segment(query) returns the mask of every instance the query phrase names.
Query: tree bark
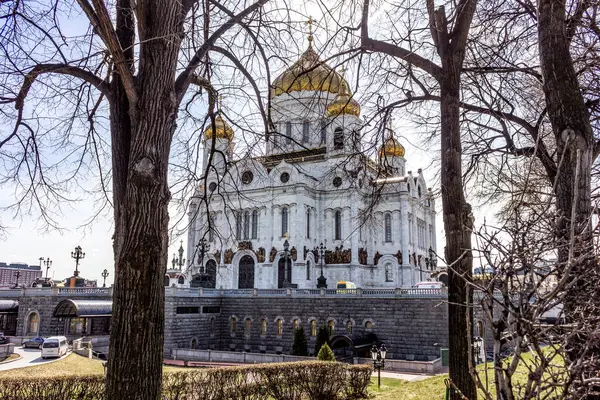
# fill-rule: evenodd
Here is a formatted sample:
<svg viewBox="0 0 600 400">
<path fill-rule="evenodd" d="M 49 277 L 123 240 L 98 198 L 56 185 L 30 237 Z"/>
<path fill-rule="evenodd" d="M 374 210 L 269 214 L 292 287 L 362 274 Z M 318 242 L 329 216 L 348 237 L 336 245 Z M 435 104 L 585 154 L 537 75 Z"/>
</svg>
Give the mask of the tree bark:
<svg viewBox="0 0 600 400">
<path fill-rule="evenodd" d="M 591 199 L 591 172 L 594 154 L 594 139 L 589 114 L 582 95 L 570 52 L 570 41 L 567 35 L 565 1 L 538 0 L 538 26 L 540 61 L 548 114 L 557 144 L 557 178 L 555 186 L 556 204 L 558 216 L 557 225 L 558 262 L 563 272 L 569 274 L 569 281 L 578 280 L 567 292 L 565 300 L 566 319 L 577 323 L 581 333 L 568 341 L 566 348 L 569 365 L 581 365 L 581 368 L 570 368 L 573 380 L 577 381 L 595 375 L 600 367 L 596 357 L 600 352 L 600 343 L 594 339 L 594 332 L 600 328 L 598 309 L 600 295 L 598 265 L 593 254 L 593 240 L 590 220 L 592 212 Z M 572 396 L 582 398 L 585 389 L 574 387 Z M 586 327 L 581 326 L 585 320 Z"/>
</svg>

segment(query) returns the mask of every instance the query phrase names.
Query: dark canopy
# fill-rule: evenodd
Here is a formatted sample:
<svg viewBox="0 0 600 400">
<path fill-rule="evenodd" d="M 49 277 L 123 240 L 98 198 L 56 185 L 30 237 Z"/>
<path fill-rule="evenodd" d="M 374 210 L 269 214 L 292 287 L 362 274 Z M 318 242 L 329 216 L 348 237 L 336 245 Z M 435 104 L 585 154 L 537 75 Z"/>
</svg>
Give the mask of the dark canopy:
<svg viewBox="0 0 600 400">
<path fill-rule="evenodd" d="M 18 301 L 12 300 L 0 300 L 0 314 L 17 313 L 18 313 L 19 303 Z"/>
<path fill-rule="evenodd" d="M 354 350 L 370 349 L 372 345 L 378 343 L 378 339 L 375 333 L 371 332 L 364 332 L 366 333 L 336 335 L 332 337 L 330 341 L 332 349 L 347 347 L 349 347 Z"/>
<path fill-rule="evenodd" d="M 112 301 L 100 300 L 78 300 L 64 299 L 55 307 L 53 315 L 55 317 L 65 317 L 69 318 L 80 317 L 88 318 L 93 317 L 104 317 L 112 315 Z"/>
</svg>

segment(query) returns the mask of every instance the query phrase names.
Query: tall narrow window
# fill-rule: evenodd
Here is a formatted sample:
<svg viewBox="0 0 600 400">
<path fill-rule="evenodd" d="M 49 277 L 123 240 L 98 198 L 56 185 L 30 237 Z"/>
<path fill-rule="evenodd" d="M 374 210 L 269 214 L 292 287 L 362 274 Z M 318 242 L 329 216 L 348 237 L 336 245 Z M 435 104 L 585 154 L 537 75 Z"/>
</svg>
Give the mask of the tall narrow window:
<svg viewBox="0 0 600 400">
<path fill-rule="evenodd" d="M 245 330 L 248 335 L 251 331 L 251 320 L 250 318 L 246 318 L 245 323 Z"/>
<path fill-rule="evenodd" d="M 287 122 L 286 125 L 286 144 L 291 144 L 292 142 L 292 124 L 291 122 Z"/>
<path fill-rule="evenodd" d="M 294 331 L 298 330 L 300 325 L 298 319 L 294 319 L 293 323 L 293 327 Z"/>
<path fill-rule="evenodd" d="M 306 264 L 306 280 L 310 280 L 311 279 L 310 272 L 311 266 L 310 261 L 307 261 Z"/>
<path fill-rule="evenodd" d="M 385 281 L 388 282 L 393 282 L 393 276 L 392 269 L 390 264 L 386 264 L 385 267 Z"/>
<path fill-rule="evenodd" d="M 417 187 L 418 191 L 418 197 L 421 198 L 422 196 L 421 188 L 420 185 Z"/>
<path fill-rule="evenodd" d="M 385 242 L 391 242 L 392 240 L 392 226 L 391 216 L 390 214 L 386 214 L 384 218 L 385 240 Z"/>
<path fill-rule="evenodd" d="M 237 319 L 234 317 L 232 317 L 231 320 L 231 332 L 234 333 L 237 331 Z"/>
<path fill-rule="evenodd" d="M 250 227 L 250 215 L 249 211 L 246 211 L 244 214 L 244 226 L 243 224 L 244 232 L 244 240 L 245 240 L 249 239 Z"/>
<path fill-rule="evenodd" d="M 347 333 L 352 334 L 353 329 L 353 325 L 351 320 L 348 320 L 346 324 L 347 332 Z"/>
<path fill-rule="evenodd" d="M 342 224 L 341 211 L 340 212 L 339 210 L 335 212 L 334 224 L 335 222 L 335 230 L 334 239 L 337 240 L 341 240 L 342 233 L 342 229 L 341 224 Z"/>
<path fill-rule="evenodd" d="M 310 238 L 311 225 L 310 227 L 311 220 L 311 214 L 310 209 L 308 209 L 306 215 L 306 238 Z"/>
<path fill-rule="evenodd" d="M 278 319 L 277 322 L 277 336 L 282 336 L 283 332 L 283 321 L 280 319 Z"/>
<path fill-rule="evenodd" d="M 242 238 L 242 213 L 241 211 L 237 211 L 235 214 L 236 218 L 236 239 L 238 239 L 238 240 Z"/>
<path fill-rule="evenodd" d="M 310 124 L 307 120 L 303 124 L 303 132 L 302 139 L 303 143 L 308 143 L 309 140 Z"/>
<path fill-rule="evenodd" d="M 211 213 L 211 215 L 209 215 L 209 219 L 208 238 L 209 242 L 215 241 L 214 240 L 214 236 L 215 226 L 214 217 Z"/>
<path fill-rule="evenodd" d="M 267 323 L 266 319 L 262 319 L 261 322 L 261 333 L 260 331 L 261 336 L 265 336 L 267 332 Z"/>
<path fill-rule="evenodd" d="M 327 139 L 327 121 L 323 119 L 322 121 L 321 119 L 320 134 L 320 138 L 321 144 L 325 144 Z"/>
<path fill-rule="evenodd" d="M 329 335 L 332 336 L 333 336 L 335 327 L 335 324 L 333 320 L 330 320 L 328 323 L 328 327 Z"/>
<path fill-rule="evenodd" d="M 317 325 L 316 320 L 312 320 L 310 323 L 310 334 L 313 338 L 314 337 L 317 335 Z"/>
<path fill-rule="evenodd" d="M 334 130 L 334 149 L 339 150 L 344 148 L 344 136 L 343 129 L 339 127 Z"/>
<path fill-rule="evenodd" d="M 258 210 L 253 210 L 252 215 L 252 239 L 257 239 L 258 235 Z"/>
<path fill-rule="evenodd" d="M 285 236 L 288 232 L 288 209 L 289 208 L 285 207 L 282 209 L 281 222 L 281 237 Z"/>
<path fill-rule="evenodd" d="M 215 329 L 215 318 L 211 318 L 210 321 L 210 332 L 211 334 L 214 333 Z"/>
</svg>

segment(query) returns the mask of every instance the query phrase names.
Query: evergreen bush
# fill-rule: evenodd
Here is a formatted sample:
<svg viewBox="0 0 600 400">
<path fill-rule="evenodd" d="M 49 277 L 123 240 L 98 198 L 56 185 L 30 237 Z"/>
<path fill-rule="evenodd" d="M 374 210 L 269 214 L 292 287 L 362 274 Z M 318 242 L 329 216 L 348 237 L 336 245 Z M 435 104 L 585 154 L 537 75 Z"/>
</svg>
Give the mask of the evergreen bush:
<svg viewBox="0 0 600 400">
<path fill-rule="evenodd" d="M 314 351 L 314 353 L 316 356 L 319 352 L 323 344 L 328 343 L 329 337 L 329 331 L 327 327 L 325 326 L 321 326 L 323 327 L 320 327 L 317 333 L 316 341 Z"/>
<path fill-rule="evenodd" d="M 304 328 L 302 326 L 295 330 L 294 335 L 294 342 L 293 342 L 291 354 L 297 356 L 308 356 L 308 346 L 306 337 L 304 332 Z"/>
<path fill-rule="evenodd" d="M 318 354 L 317 359 L 320 361 L 335 361 L 335 356 L 333 352 L 326 342 L 321 348 Z"/>
</svg>

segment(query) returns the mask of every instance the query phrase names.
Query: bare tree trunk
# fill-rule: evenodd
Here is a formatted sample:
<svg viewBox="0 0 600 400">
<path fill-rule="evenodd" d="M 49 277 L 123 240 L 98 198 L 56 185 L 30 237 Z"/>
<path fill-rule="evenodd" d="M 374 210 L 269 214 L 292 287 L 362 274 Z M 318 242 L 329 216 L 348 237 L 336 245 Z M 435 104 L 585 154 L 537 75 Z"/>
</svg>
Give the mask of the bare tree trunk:
<svg viewBox="0 0 600 400">
<path fill-rule="evenodd" d="M 589 114 L 582 95 L 570 52 L 570 39 L 567 35 L 565 1 L 540 0 L 538 4 L 538 28 L 541 69 L 544 81 L 544 90 L 548 113 L 557 144 L 559 166 L 555 188 L 557 211 L 559 215 L 557 226 L 558 261 L 563 269 L 569 268 L 570 280 L 580 279 L 567 293 L 565 300 L 566 317 L 571 321 L 586 321 L 593 324 L 592 329 L 572 339 L 566 349 L 570 365 L 580 365 L 581 369 L 571 369 L 575 382 L 597 374 L 598 362 L 585 363 L 592 357 L 597 357 L 600 351 L 600 344 L 589 335 L 598 328 L 597 307 L 589 307 L 585 305 L 600 301 L 600 290 L 597 285 L 598 266 L 593 254 L 592 230 L 590 220 L 592 211 L 591 202 L 591 171 L 593 159 L 594 139 Z M 582 393 L 576 393 L 576 397 L 581 399 Z"/>
</svg>

